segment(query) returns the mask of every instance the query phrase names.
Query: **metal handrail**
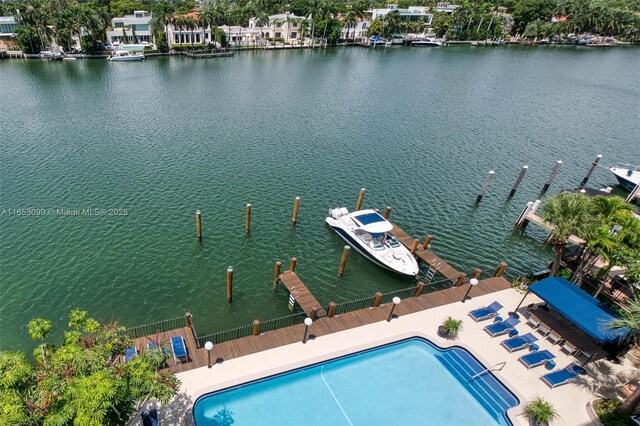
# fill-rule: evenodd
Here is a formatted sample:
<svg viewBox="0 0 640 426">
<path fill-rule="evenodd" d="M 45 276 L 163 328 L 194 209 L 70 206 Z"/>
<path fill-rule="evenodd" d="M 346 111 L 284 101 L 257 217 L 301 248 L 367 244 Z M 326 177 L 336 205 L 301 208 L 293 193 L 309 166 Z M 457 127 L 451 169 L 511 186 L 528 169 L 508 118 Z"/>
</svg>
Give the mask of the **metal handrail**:
<svg viewBox="0 0 640 426">
<path fill-rule="evenodd" d="M 498 365 L 502 365 L 501 366 L 497 371 L 501 371 L 507 363 L 506 361 L 503 361 L 483 370 L 480 372 L 472 376 L 466 383 L 467 384 L 486 373 L 490 371 L 493 371 Z"/>
</svg>

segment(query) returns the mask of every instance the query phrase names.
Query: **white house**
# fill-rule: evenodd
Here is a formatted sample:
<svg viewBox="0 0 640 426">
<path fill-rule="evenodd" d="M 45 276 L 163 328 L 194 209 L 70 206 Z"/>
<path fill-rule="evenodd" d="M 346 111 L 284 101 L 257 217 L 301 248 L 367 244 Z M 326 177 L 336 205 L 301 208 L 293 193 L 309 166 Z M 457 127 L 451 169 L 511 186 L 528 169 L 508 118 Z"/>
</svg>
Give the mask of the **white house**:
<svg viewBox="0 0 640 426">
<path fill-rule="evenodd" d="M 449 4 L 451 3 L 445 2 L 438 2 L 434 10 L 437 12 L 452 14 L 459 6 L 460 5 Z"/>
<path fill-rule="evenodd" d="M 16 29 L 20 26 L 19 25 L 13 16 L 0 16 L 0 45 L 8 48 L 12 46 L 14 42 Z"/>
<path fill-rule="evenodd" d="M 433 16 L 429 11 L 429 7 L 425 6 L 410 6 L 405 9 L 398 8 L 396 4 L 390 4 L 388 8 L 380 9 L 373 9 L 366 12 L 371 15 L 371 20 L 383 18 L 389 13 L 396 10 L 401 20 L 414 21 L 422 21 L 429 25 L 431 24 L 432 16 Z"/>
<path fill-rule="evenodd" d="M 127 15 L 123 17 L 115 17 L 111 20 L 112 26 L 106 33 L 108 44 L 121 43 L 130 44 L 135 42 L 134 35 L 137 39 L 138 43 L 149 43 L 153 42 L 150 24 L 152 18 L 151 13 L 144 11 L 134 11 L 134 15 Z"/>
</svg>

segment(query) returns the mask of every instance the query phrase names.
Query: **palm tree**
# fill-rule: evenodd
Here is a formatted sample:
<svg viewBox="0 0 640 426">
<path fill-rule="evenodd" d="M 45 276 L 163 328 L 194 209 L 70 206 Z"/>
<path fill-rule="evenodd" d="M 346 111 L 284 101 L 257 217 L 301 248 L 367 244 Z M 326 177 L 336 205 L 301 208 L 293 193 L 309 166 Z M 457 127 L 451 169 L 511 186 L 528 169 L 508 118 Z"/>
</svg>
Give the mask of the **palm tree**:
<svg viewBox="0 0 640 426">
<path fill-rule="evenodd" d="M 268 15 L 264 12 L 262 12 L 257 16 L 256 21 L 256 25 L 260 26 L 260 39 L 264 38 L 263 29 L 264 26 L 269 24 L 269 19 Z M 265 43 L 265 47 L 266 49 L 266 45 Z"/>
<path fill-rule="evenodd" d="M 299 26 L 299 34 L 302 48 L 304 41 L 304 37 L 309 25 L 307 19 L 303 17 L 300 21 Z"/>
<path fill-rule="evenodd" d="M 544 207 L 541 215 L 542 219 L 554 226 L 550 234 L 550 240 L 554 246 L 554 260 L 551 269 L 550 275 L 555 276 L 560 268 L 560 264 L 570 236 L 574 235 L 581 238 L 589 237 L 594 232 L 596 225 L 596 216 L 590 199 L 585 194 L 563 192 L 548 200 Z"/>
<path fill-rule="evenodd" d="M 276 26 L 277 28 L 280 24 L 280 21 L 277 19 L 273 19 L 271 23 L 271 24 L 273 27 L 273 33 L 274 47 L 277 47 L 277 41 L 275 40 L 276 36 Z"/>
<path fill-rule="evenodd" d="M 344 19 L 344 23 L 347 25 L 347 30 L 346 34 L 345 39 L 348 39 L 351 28 L 353 28 L 353 38 L 355 43 L 355 33 L 358 22 L 358 19 L 353 9 L 349 9 L 345 15 Z"/>
<path fill-rule="evenodd" d="M 640 301 L 636 300 L 628 303 L 629 311 L 623 311 L 621 318 L 612 320 L 609 326 L 612 330 L 617 330 L 624 329 L 628 330 L 629 337 L 636 344 L 640 343 Z M 638 386 L 634 392 L 624 400 L 618 410 L 620 413 L 631 414 L 640 403 L 640 386 Z"/>
</svg>

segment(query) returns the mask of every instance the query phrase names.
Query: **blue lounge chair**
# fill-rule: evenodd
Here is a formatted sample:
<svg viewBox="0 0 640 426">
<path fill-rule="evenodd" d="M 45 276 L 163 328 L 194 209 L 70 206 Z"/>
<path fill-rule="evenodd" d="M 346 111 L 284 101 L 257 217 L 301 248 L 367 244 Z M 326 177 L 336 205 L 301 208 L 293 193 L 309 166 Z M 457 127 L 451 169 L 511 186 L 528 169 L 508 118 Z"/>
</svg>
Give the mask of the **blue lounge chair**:
<svg viewBox="0 0 640 426">
<path fill-rule="evenodd" d="M 173 354 L 174 359 L 177 365 L 183 357 L 187 361 L 188 359 L 186 345 L 183 336 L 177 336 L 170 339 L 171 347 Z"/>
<path fill-rule="evenodd" d="M 535 336 L 530 333 L 520 336 L 516 336 L 505 340 L 501 342 L 501 345 L 506 348 L 510 352 L 511 352 L 523 349 L 529 346 L 534 342 L 538 340 Z"/>
<path fill-rule="evenodd" d="M 494 317 L 498 315 L 498 311 L 504 307 L 496 301 L 495 301 L 489 305 L 489 306 L 473 310 L 469 312 L 469 316 L 471 316 L 476 322 L 488 319 Z"/>
<path fill-rule="evenodd" d="M 488 325 L 483 329 L 492 336 L 490 337 L 494 337 L 508 333 L 514 329 L 516 325 L 520 323 L 519 319 L 514 317 L 510 317 L 506 319 L 506 320 Z"/>
<path fill-rule="evenodd" d="M 523 363 L 528 369 L 541 365 L 550 360 L 556 356 L 547 350 L 543 350 L 541 351 L 531 352 L 531 353 L 524 355 L 519 358 L 519 361 Z"/>
<path fill-rule="evenodd" d="M 572 363 L 563 369 L 551 372 L 541 376 L 541 380 L 543 380 L 550 388 L 554 388 L 561 385 L 574 381 L 576 376 L 584 372 L 583 368 L 574 363 Z"/>
<path fill-rule="evenodd" d="M 128 347 L 130 348 L 126 348 L 124 352 L 124 361 L 127 362 L 131 361 L 137 354 L 138 352 L 136 347 Z"/>
</svg>

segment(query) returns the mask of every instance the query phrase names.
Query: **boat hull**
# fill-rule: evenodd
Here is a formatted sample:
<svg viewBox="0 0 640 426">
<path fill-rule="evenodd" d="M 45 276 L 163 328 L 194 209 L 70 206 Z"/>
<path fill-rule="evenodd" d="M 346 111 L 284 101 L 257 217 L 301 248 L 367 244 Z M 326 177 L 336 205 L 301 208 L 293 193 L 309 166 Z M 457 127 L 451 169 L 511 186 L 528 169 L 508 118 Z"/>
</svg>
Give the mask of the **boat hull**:
<svg viewBox="0 0 640 426">
<path fill-rule="evenodd" d="M 640 185 L 640 171 L 631 169 L 632 170 L 621 168 L 615 167 L 611 167 L 610 170 L 614 175 L 618 181 L 621 186 L 628 191 L 632 192 L 639 183 Z M 629 171 L 631 173 L 629 176 Z"/>
</svg>

